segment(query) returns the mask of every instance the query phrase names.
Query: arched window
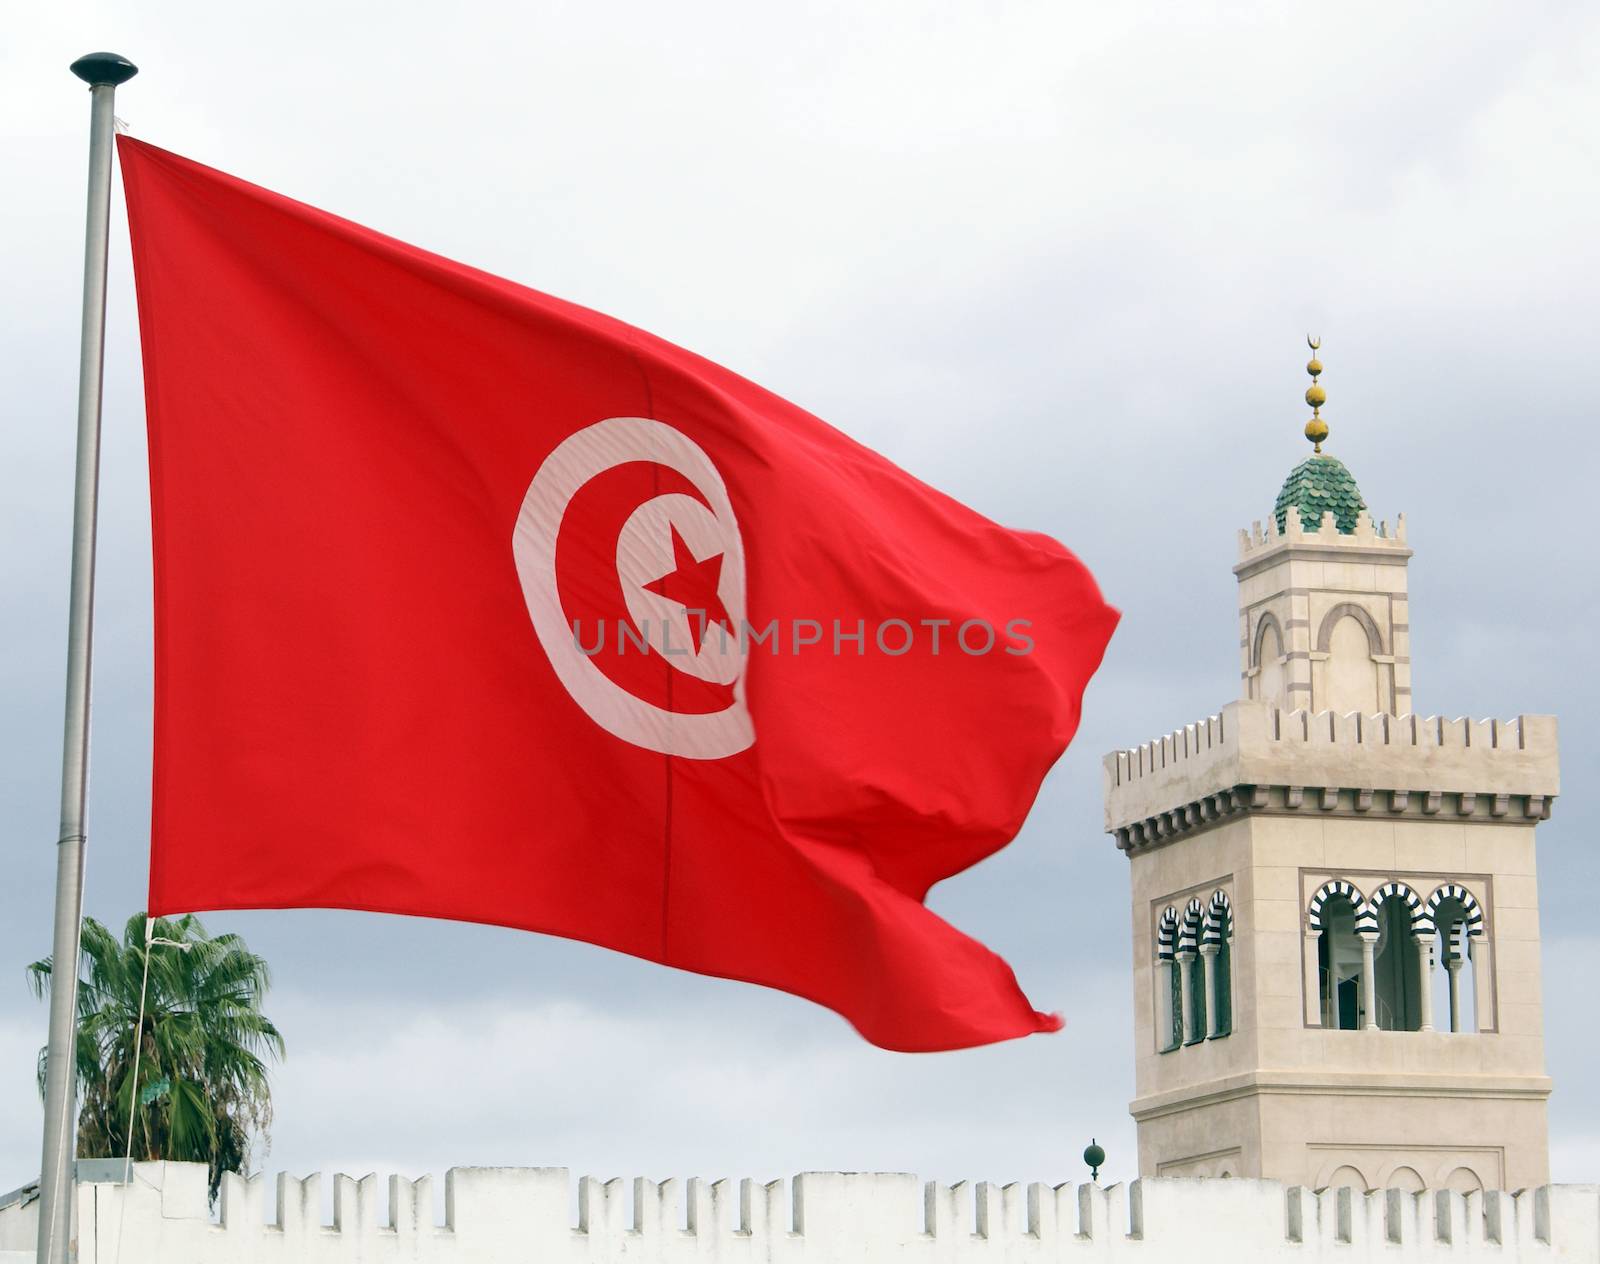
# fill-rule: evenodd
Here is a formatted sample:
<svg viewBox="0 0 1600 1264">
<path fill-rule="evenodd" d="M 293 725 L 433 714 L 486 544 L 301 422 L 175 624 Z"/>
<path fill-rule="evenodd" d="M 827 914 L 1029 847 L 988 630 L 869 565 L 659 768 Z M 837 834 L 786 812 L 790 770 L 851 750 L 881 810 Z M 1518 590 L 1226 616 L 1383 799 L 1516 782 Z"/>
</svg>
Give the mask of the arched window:
<svg viewBox="0 0 1600 1264">
<path fill-rule="evenodd" d="M 1208 1028 L 1206 981 L 1200 969 L 1202 959 L 1198 950 L 1205 916 L 1204 907 L 1198 898 L 1191 898 L 1185 908 L 1180 928 L 1178 950 L 1178 963 L 1183 975 L 1183 997 L 1185 1001 L 1184 1044 L 1197 1043 L 1206 1039 Z"/>
<path fill-rule="evenodd" d="M 1370 902 L 1377 928 L 1374 967 L 1377 1026 L 1385 1030 L 1416 1031 L 1424 1027 L 1424 997 L 1428 995 L 1427 959 L 1422 947 L 1433 931 L 1419 898 L 1405 883 L 1390 881 L 1377 888 Z"/>
<path fill-rule="evenodd" d="M 1271 701 L 1281 700 L 1285 693 L 1285 664 L 1282 632 L 1275 617 L 1269 613 L 1262 616 L 1257 628 L 1252 666 L 1256 669 L 1251 682 L 1251 697 Z"/>
<path fill-rule="evenodd" d="M 1363 1017 L 1362 975 L 1363 953 L 1358 931 L 1358 918 L 1364 925 L 1371 914 L 1360 891 L 1344 879 L 1334 879 L 1324 884 L 1313 897 L 1308 912 L 1308 925 L 1318 940 L 1318 969 L 1321 1024 L 1326 1028 L 1354 1030 L 1361 1026 Z"/>
<path fill-rule="evenodd" d="M 1329 709 L 1340 713 L 1359 712 L 1367 716 L 1387 709 L 1383 696 L 1382 681 L 1376 656 L 1384 654 L 1383 634 L 1370 612 L 1355 602 L 1343 602 L 1326 611 L 1319 628 L 1315 647 L 1327 660 L 1313 665 L 1313 685 L 1319 709 Z"/>
<path fill-rule="evenodd" d="M 1156 943 L 1157 971 L 1156 984 L 1159 1050 L 1165 1052 L 1178 1048 L 1182 1042 L 1183 1014 L 1181 983 L 1176 957 L 1178 934 L 1178 916 L 1175 908 L 1168 906 L 1158 920 Z"/>
<path fill-rule="evenodd" d="M 1476 1032 L 1480 1025 L 1476 1009 L 1476 943 L 1483 937 L 1485 923 L 1481 906 L 1469 890 L 1458 883 L 1447 883 L 1433 892 L 1427 903 L 1427 912 L 1437 929 L 1445 967 L 1445 976 L 1443 980 L 1445 1011 L 1448 1015 L 1448 1030 L 1452 1032 Z"/>
<path fill-rule="evenodd" d="M 1347 1187 L 1359 1192 L 1366 1192 L 1369 1187 L 1363 1174 L 1356 1167 L 1349 1165 L 1344 1165 L 1335 1169 L 1328 1179 L 1325 1188 Z"/>
<path fill-rule="evenodd" d="M 1212 896 L 1207 910 L 1201 943 L 1202 964 L 1208 967 L 1208 995 L 1207 1006 L 1211 1020 L 1209 1036 L 1214 1039 L 1231 1033 L 1231 941 L 1233 933 L 1233 919 L 1229 897 L 1223 889 L 1217 889 Z"/>
</svg>

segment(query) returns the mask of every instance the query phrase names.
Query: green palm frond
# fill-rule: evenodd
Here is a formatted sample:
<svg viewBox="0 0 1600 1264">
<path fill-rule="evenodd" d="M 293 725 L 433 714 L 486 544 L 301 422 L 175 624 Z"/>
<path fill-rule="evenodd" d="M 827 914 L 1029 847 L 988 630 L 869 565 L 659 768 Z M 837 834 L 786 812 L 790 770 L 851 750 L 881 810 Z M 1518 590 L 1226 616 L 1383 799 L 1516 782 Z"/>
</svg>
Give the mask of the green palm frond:
<svg viewBox="0 0 1600 1264">
<path fill-rule="evenodd" d="M 285 1057 L 284 1038 L 260 1009 L 271 982 L 268 966 L 234 933 L 211 937 L 195 915 L 156 919 L 153 936 L 188 946 L 183 951 L 162 945 L 151 951 L 144 1017 L 139 1021 L 139 991 L 146 967 L 145 914 L 128 919 L 120 940 L 92 918 L 84 919 L 78 993 L 78 1036 L 75 1052 L 81 1099 L 78 1152 L 86 1156 L 120 1156 L 128 1145 L 132 1123 L 134 1157 L 200 1160 L 209 1164 L 213 1199 L 223 1171 L 246 1168 L 255 1139 L 266 1140 L 271 1118 L 268 1063 Z M 50 991 L 52 962 L 47 957 L 26 967 L 29 987 L 41 999 Z M 41 1051 L 37 1068 L 42 1093 L 46 1053 Z M 133 1069 L 136 1042 L 138 1055 L 137 1084 Z"/>
</svg>

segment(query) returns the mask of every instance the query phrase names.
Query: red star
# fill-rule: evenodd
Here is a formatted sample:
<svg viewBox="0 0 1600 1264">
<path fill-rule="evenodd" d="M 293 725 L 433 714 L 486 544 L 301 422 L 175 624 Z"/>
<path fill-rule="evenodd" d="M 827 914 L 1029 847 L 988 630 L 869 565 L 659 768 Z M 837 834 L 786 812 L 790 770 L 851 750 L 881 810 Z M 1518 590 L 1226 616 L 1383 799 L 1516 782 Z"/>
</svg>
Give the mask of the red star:
<svg viewBox="0 0 1600 1264">
<path fill-rule="evenodd" d="M 659 595 L 684 606 L 687 612 L 694 652 L 699 655 L 708 628 L 716 623 L 734 632 L 731 619 L 717 592 L 724 554 L 720 553 L 698 560 L 673 525 L 669 523 L 676 569 L 643 586 L 645 590 Z"/>
</svg>

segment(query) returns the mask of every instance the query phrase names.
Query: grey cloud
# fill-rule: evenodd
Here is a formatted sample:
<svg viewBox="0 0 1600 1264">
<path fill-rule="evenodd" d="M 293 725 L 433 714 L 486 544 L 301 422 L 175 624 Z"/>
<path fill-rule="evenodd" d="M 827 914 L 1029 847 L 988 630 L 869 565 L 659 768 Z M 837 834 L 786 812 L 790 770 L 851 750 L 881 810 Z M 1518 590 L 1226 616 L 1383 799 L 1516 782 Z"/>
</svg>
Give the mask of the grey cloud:
<svg viewBox="0 0 1600 1264">
<path fill-rule="evenodd" d="M 1361 3 L 1334 14 L 1038 4 L 471 6 L 446 23 L 422 5 L 375 10 L 297 2 L 249 18 L 214 5 L 35 9 L 12 15 L 0 69 L 0 820 L 5 822 L 7 887 L 0 907 L 0 1164 L 20 1180 L 37 1163 L 32 1067 L 43 1008 L 26 996 L 19 967 L 48 948 L 87 102 L 63 67 L 92 46 L 132 56 L 145 72 L 123 92 L 118 110 L 146 138 L 418 243 L 608 311 L 747 373 L 1001 521 L 1050 531 L 1079 550 L 1126 615 L 1075 743 L 1049 781 L 1017 844 L 934 894 L 935 905 L 1010 958 L 1038 1003 L 1067 1013 L 1067 1033 L 937 1058 L 890 1058 L 799 1001 L 656 968 L 575 945 L 495 929 L 340 913 L 235 914 L 209 919 L 241 931 L 276 964 L 290 1056 L 273 1159 L 297 1170 L 352 1160 L 437 1170 L 449 1162 L 534 1161 L 600 1170 L 769 1174 L 808 1166 L 908 1166 L 931 1176 L 1067 1178 L 1092 1131 L 1108 1142 L 1114 1175 L 1131 1174 L 1125 863 L 1100 833 L 1098 755 L 1216 710 L 1237 687 L 1232 532 L 1269 511 L 1279 481 L 1302 454 L 1302 339 L 1323 334 L 1333 451 L 1349 463 L 1379 516 L 1406 511 L 1415 548 L 1411 605 L 1419 707 L 1468 714 L 1562 715 L 1566 793 L 1540 834 L 1548 997 L 1583 988 L 1600 859 L 1583 836 L 1600 743 L 1585 631 L 1600 612 L 1588 544 L 1598 19 L 1581 4 L 1546 6 L 1535 23 L 1501 5 L 1434 13 Z M 141 904 L 148 828 L 149 546 L 139 373 L 125 230 L 114 222 L 89 911 L 116 922 Z M 1552 1135 L 1569 1176 L 1600 1134 L 1600 1093 L 1581 1072 L 1594 1037 L 1575 1005 L 1550 1005 Z M 335 1098 L 328 1078 L 358 1071 L 385 1091 Z M 462 1075 L 462 1049 L 485 1050 L 480 1074 Z"/>
</svg>

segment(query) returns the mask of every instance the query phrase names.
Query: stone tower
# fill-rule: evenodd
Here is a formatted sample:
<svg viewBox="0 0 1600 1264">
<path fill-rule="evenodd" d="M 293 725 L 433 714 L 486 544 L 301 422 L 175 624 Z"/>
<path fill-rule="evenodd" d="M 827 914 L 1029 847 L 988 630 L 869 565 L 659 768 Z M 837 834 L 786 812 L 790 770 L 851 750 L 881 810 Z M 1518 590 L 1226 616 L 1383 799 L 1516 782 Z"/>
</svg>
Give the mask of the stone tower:
<svg viewBox="0 0 1600 1264">
<path fill-rule="evenodd" d="M 1269 521 L 1240 534 L 1238 564 L 1242 697 L 1209 718 L 1105 759 L 1106 827 L 1131 863 L 1139 1167 L 1142 1175 L 1266 1177 L 1311 1187 L 1517 1189 L 1549 1179 L 1534 833 L 1559 791 L 1555 718 L 1473 721 L 1412 713 L 1405 525 L 1375 525 L 1349 470 L 1322 450 L 1320 362 L 1311 360 L 1314 454 L 1288 474 Z"/>
</svg>

